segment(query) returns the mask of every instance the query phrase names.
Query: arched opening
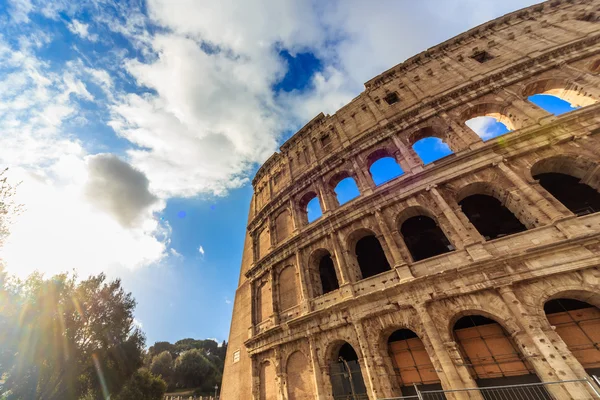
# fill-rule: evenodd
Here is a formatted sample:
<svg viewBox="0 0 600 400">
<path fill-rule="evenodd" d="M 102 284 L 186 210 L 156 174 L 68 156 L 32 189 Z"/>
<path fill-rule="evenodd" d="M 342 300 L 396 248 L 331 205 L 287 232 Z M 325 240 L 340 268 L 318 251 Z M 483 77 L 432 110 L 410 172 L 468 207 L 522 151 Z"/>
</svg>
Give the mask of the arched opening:
<svg viewBox="0 0 600 400">
<path fill-rule="evenodd" d="M 455 249 L 450 243 L 438 225 L 433 219 L 423 215 L 419 215 L 408 218 L 404 221 L 400 228 L 400 232 L 409 251 L 412 257 L 415 262 L 449 252 Z"/>
<path fill-rule="evenodd" d="M 477 385 L 483 387 L 540 382 L 529 362 L 521 353 L 509 334 L 496 321 L 480 315 L 471 315 L 460 318 L 453 327 L 454 336 L 465 363 Z"/>
<path fill-rule="evenodd" d="M 359 196 L 360 192 L 357 185 L 355 181 L 352 177 L 346 177 L 338 182 L 334 189 L 339 205 L 342 205 L 351 200 Z"/>
<path fill-rule="evenodd" d="M 299 208 L 301 212 L 304 223 L 310 223 L 314 221 L 322 216 L 322 211 L 318 197 L 315 192 L 307 192 L 301 199 L 299 203 Z"/>
<path fill-rule="evenodd" d="M 376 186 L 378 186 L 395 178 L 403 174 L 403 171 L 393 156 L 391 152 L 386 149 L 378 149 L 370 154 L 367 158 L 367 163 L 372 179 Z"/>
<path fill-rule="evenodd" d="M 540 185 L 573 213 L 580 216 L 600 211 L 600 193 L 596 190 L 588 185 L 583 183 L 577 178 L 567 174 L 552 172 L 547 172 L 534 175 L 534 179 L 539 180 Z"/>
<path fill-rule="evenodd" d="M 321 294 L 325 294 L 338 289 L 339 285 L 337 278 L 333 261 L 330 254 L 328 253 L 321 257 L 319 264 L 319 274 L 321 285 Z"/>
<path fill-rule="evenodd" d="M 505 105 L 494 103 L 482 103 L 474 106 L 462 113 L 461 117 L 465 124 L 484 140 L 488 140 L 514 130 L 518 128 L 515 117 L 507 111 Z"/>
<path fill-rule="evenodd" d="M 544 305 L 544 310 L 550 324 L 555 327 L 555 331 L 563 340 L 573 355 L 590 375 L 596 375 L 600 374 L 600 310 L 596 307 L 584 302 L 577 300 L 565 298 L 561 298 L 548 301 Z"/>
<path fill-rule="evenodd" d="M 497 137 L 501 136 L 511 131 L 505 123 L 507 121 L 504 119 L 498 119 L 494 117 L 490 116 L 479 116 L 465 121 L 465 124 L 470 128 L 484 141 Z"/>
<path fill-rule="evenodd" d="M 528 97 L 529 101 L 551 114 L 560 115 L 572 111 L 576 109 L 581 108 L 580 106 L 575 106 L 568 102 L 555 95 L 549 94 L 536 94 Z"/>
<path fill-rule="evenodd" d="M 564 79 L 545 79 L 528 84 L 523 91 L 524 96 L 533 103 L 552 114 L 559 115 L 573 110 L 582 107 L 594 104 L 598 101 L 596 98 L 575 83 L 569 82 Z"/>
<path fill-rule="evenodd" d="M 517 219 L 513 213 L 509 210 L 497 199 L 491 196 L 482 194 L 473 194 L 462 199 L 459 203 L 463 212 L 483 237 L 487 240 L 491 240 L 516 233 L 525 231 L 526 227 Z"/>
<path fill-rule="evenodd" d="M 330 377 L 334 400 L 345 400 L 349 399 L 356 400 L 366 400 L 368 397 L 357 355 L 350 343 L 344 342 L 334 354 L 330 368 Z"/>
<path fill-rule="evenodd" d="M 369 170 L 376 187 L 395 178 L 403 174 L 403 171 L 394 158 L 390 157 L 385 157 L 378 160 L 372 164 Z"/>
<path fill-rule="evenodd" d="M 358 240 L 355 247 L 356 255 L 361 273 L 363 279 L 373 276 L 391 269 L 382 247 L 378 239 L 373 235 L 367 235 Z"/>
<path fill-rule="evenodd" d="M 394 370 L 396 380 L 401 390 L 401 394 L 405 396 L 417 395 L 413 385 L 418 385 L 420 390 L 442 390 L 440 380 L 422 341 L 413 331 L 406 329 L 401 329 L 392 333 L 388 340 L 388 353 L 391 359 Z"/>
<path fill-rule="evenodd" d="M 413 149 L 420 158 L 424 164 L 428 164 L 435 161 L 452 154 L 452 151 L 448 145 L 442 139 L 435 137 L 425 137 L 415 142 L 412 147 Z"/>
</svg>

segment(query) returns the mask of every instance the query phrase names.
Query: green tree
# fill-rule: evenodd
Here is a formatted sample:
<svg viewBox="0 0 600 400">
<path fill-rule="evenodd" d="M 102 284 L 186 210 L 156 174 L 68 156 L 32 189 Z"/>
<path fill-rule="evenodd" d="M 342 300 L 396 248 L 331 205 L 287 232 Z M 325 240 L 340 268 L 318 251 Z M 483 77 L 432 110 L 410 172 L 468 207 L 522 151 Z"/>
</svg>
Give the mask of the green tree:
<svg viewBox="0 0 600 400">
<path fill-rule="evenodd" d="M 162 399 L 167 388 L 167 385 L 164 380 L 159 377 L 154 375 L 146 369 L 142 368 L 135 372 L 125 385 L 115 400 L 160 400 Z"/>
<path fill-rule="evenodd" d="M 179 354 L 177 350 L 176 346 L 168 342 L 157 342 L 152 346 L 150 347 L 148 351 L 151 356 L 153 357 L 165 351 L 168 351 L 171 355 L 174 360 L 178 355 Z"/>
<path fill-rule="evenodd" d="M 0 364 L 0 376 L 4 376 L 4 381 L 0 386 L 0 396 L 5 395 L 8 399 L 23 400 L 41 399 L 48 400 L 89 398 L 94 399 L 106 398 L 112 394 L 118 393 L 129 378 L 141 365 L 145 338 L 133 323 L 134 299 L 122 289 L 119 279 L 108 283 L 103 274 L 78 282 L 74 276 L 63 274 L 45 280 L 41 274 L 33 274 L 26 281 L 12 286 L 10 306 L 0 309 L 0 321 L 14 322 L 6 337 L 2 337 L 3 349 L 8 349 Z M 19 318 L 16 322 L 12 315 L 11 307 Z"/>
<path fill-rule="evenodd" d="M 154 375 L 162 377 L 169 386 L 171 385 L 173 378 L 173 359 L 169 351 L 166 350 L 161 353 L 153 358 L 151 365 L 150 370 Z"/>
<path fill-rule="evenodd" d="M 178 386 L 189 388 L 201 386 L 208 376 L 211 371 L 211 366 L 209 361 L 201 350 L 196 349 L 192 349 L 181 354 L 175 361 L 175 376 Z"/>
</svg>

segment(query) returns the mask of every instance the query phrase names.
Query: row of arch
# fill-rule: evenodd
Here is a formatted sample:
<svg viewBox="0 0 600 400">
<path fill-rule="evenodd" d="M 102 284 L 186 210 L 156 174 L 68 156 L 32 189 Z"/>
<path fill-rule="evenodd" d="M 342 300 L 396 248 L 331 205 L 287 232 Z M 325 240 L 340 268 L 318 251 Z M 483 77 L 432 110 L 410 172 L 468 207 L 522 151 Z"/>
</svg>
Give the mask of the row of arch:
<svg viewBox="0 0 600 400">
<path fill-rule="evenodd" d="M 466 367 L 470 376 L 478 387 L 483 387 L 540 382 L 538 371 L 541 363 L 523 352 L 525 345 L 491 314 L 475 312 L 461 313 L 452 325 L 451 333 L 459 354 L 459 359 L 454 359 L 455 364 Z M 422 390 L 442 390 L 442 381 L 439 375 L 439 362 L 434 362 L 438 357 L 430 343 L 410 329 L 400 327 L 389 334 L 389 329 L 380 333 L 385 336 L 377 347 L 383 359 L 394 396 L 415 396 L 415 384 Z M 554 345 L 567 351 L 585 372 L 591 375 L 600 373 L 600 309 L 595 305 L 574 298 L 565 293 L 545 302 L 543 309 L 548 323 L 565 345 Z M 328 377 L 328 383 L 322 386 L 336 399 L 368 399 L 365 371 L 364 355 L 343 339 L 331 342 L 326 352 L 324 377 Z M 282 362 L 286 378 L 282 387 L 288 400 L 306 400 L 315 398 L 315 372 L 308 356 L 298 349 Z M 277 384 L 275 366 L 267 360 L 260 365 L 259 380 L 259 400 L 273 400 L 277 398 Z M 552 394 L 562 399 L 560 391 Z"/>
<path fill-rule="evenodd" d="M 457 201 L 467 219 L 486 241 L 492 240 L 525 231 L 535 226 L 522 216 L 513 204 L 507 204 L 507 193 L 488 182 L 476 182 L 466 186 L 457 194 Z M 546 191 L 574 214 L 579 216 L 600 211 L 600 192 L 582 181 L 573 168 L 547 160 L 543 160 L 532 167 L 532 175 Z M 433 214 L 423 207 L 415 206 L 403 212 L 396 220 L 398 231 L 414 263 L 415 262 L 453 251 L 455 248 Z M 364 279 L 392 269 L 383 248 L 374 232 L 363 230 L 358 240 L 352 240 L 349 246 L 360 270 L 360 279 Z M 322 249 L 313 253 L 309 266 L 313 272 L 311 276 L 316 295 L 324 294 L 339 288 L 339 278 L 329 251 Z M 564 172 L 553 172 L 557 170 Z"/>
<path fill-rule="evenodd" d="M 266 276 L 255 284 L 254 298 L 254 326 L 299 304 L 300 297 L 300 282 L 297 274 L 303 274 L 308 298 L 315 298 L 337 290 L 344 284 L 359 281 L 388 271 L 395 267 L 388 240 L 377 232 L 361 227 L 346 237 L 346 242 L 336 252 L 322 246 L 308 254 L 304 271 L 301 260 L 299 268 L 290 264 L 270 277 Z M 554 156 L 537 161 L 530 170 L 532 176 L 539 180 L 540 186 L 573 214 L 579 216 L 600 211 L 600 183 L 596 173 L 597 167 L 591 161 L 563 156 Z M 492 240 L 525 231 L 535 226 L 528 214 L 517 209 L 519 202 L 508 201 L 509 197 L 505 191 L 488 182 L 475 182 L 465 186 L 456 192 L 456 199 L 465 217 L 485 240 Z M 403 210 L 395 219 L 400 244 L 405 248 L 407 261 L 416 262 L 454 251 L 455 246 L 449 238 L 447 222 L 440 224 L 436 216 L 429 210 L 421 206 L 414 206 Z"/>
<path fill-rule="evenodd" d="M 493 138 L 522 127 L 524 122 L 513 109 L 513 105 L 496 102 L 487 102 L 472 106 L 458 115 L 458 120 L 465 126 L 448 126 L 442 121 L 437 121 L 431 126 L 422 127 L 407 135 L 406 142 L 410 154 L 400 155 L 396 152 L 384 148 L 375 150 L 366 157 L 366 166 L 369 173 L 366 182 L 355 172 L 342 171 L 329 178 L 324 189 L 333 194 L 332 199 L 334 206 L 342 205 L 357 197 L 370 186 L 378 186 L 403 174 L 406 168 L 411 168 L 410 162 L 406 165 L 404 158 L 421 160 L 421 164 L 427 164 L 466 148 L 474 142 Z M 552 78 L 539 80 L 528 85 L 522 90 L 523 97 L 550 114 L 559 114 L 597 103 L 599 99 L 595 94 L 588 91 L 568 80 Z M 319 218 L 323 211 L 322 200 L 314 190 L 302 195 L 298 204 L 300 211 L 306 214 L 305 219 L 308 224 Z M 405 165 L 401 165 L 403 159 Z"/>
</svg>

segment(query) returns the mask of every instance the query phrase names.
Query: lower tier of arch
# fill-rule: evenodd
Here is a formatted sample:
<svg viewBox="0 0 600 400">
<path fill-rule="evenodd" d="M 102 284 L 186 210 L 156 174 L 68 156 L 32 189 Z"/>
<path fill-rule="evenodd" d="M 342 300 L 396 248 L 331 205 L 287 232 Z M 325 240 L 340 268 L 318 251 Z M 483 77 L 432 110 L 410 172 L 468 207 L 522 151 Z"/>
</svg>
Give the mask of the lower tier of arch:
<svg viewBox="0 0 600 400">
<path fill-rule="evenodd" d="M 344 399 L 371 400 L 415 395 L 415 386 L 422 390 L 452 390 L 479 387 L 586 379 L 600 372 L 600 267 L 592 266 L 583 269 L 509 282 L 480 290 L 470 288 L 462 293 L 425 301 L 422 287 L 419 296 L 409 290 L 392 297 L 354 304 L 300 327 L 289 326 L 279 341 L 252 351 L 252 399 L 264 400 L 311 399 L 339 400 Z M 580 383 L 564 383 L 550 386 L 549 399 L 596 399 L 588 386 Z M 407 298 L 412 298 L 413 302 L 407 306 Z"/>
</svg>

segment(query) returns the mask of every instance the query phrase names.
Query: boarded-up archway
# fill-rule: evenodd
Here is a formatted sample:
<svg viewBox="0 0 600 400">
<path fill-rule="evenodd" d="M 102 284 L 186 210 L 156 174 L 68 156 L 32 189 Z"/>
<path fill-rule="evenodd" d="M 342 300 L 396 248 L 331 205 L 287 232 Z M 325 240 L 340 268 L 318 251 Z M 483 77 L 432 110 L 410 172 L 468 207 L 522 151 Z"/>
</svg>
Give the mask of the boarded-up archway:
<svg viewBox="0 0 600 400">
<path fill-rule="evenodd" d="M 308 361 L 305 355 L 299 351 L 295 351 L 288 359 L 286 368 L 287 378 L 288 400 L 310 400 L 315 399 L 313 383 L 312 371 L 309 367 Z"/>
<path fill-rule="evenodd" d="M 282 311 L 286 310 L 298 304 L 296 277 L 296 272 L 294 266 L 287 266 L 280 272 L 279 277 L 279 309 Z"/>
<path fill-rule="evenodd" d="M 563 340 L 573 355 L 581 364 L 587 373 L 596 375 L 600 373 L 600 310 L 596 307 L 582 301 L 565 298 L 561 298 L 548 301 L 544 305 L 544 310 L 550 324 L 555 327 L 556 332 Z"/>
<path fill-rule="evenodd" d="M 261 364 L 259 377 L 260 381 L 260 387 L 259 396 L 260 400 L 277 400 L 276 380 L 276 376 L 274 368 L 270 362 L 267 361 Z"/>
<path fill-rule="evenodd" d="M 437 373 L 421 339 L 412 331 L 407 329 L 401 329 L 392 333 L 388 340 L 388 352 L 391 359 L 395 374 L 395 378 L 404 396 L 415 395 L 414 384 L 418 385 L 421 390 L 438 390 L 442 389 Z"/>
<path fill-rule="evenodd" d="M 500 324 L 493 320 L 480 315 L 471 315 L 460 318 L 453 327 L 455 338 L 466 365 L 474 379 L 480 387 L 539 382 L 539 378 L 535 374 L 534 369 L 522 354 L 510 336 Z"/>
</svg>

